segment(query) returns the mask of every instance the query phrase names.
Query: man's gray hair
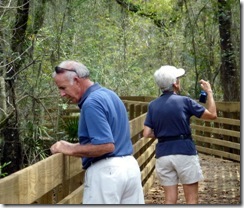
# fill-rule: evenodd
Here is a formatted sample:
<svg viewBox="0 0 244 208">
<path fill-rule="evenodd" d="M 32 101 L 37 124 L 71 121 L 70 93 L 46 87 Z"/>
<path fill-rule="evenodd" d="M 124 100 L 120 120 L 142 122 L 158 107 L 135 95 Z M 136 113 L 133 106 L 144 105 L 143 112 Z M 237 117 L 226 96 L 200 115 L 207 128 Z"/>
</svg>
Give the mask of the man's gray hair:
<svg viewBox="0 0 244 208">
<path fill-rule="evenodd" d="M 70 60 L 68 60 L 61 62 L 59 65 L 59 67 L 70 69 L 71 69 L 75 70 L 80 78 L 88 78 L 90 76 L 90 72 L 89 71 L 85 65 L 79 62 L 74 61 Z"/>
</svg>

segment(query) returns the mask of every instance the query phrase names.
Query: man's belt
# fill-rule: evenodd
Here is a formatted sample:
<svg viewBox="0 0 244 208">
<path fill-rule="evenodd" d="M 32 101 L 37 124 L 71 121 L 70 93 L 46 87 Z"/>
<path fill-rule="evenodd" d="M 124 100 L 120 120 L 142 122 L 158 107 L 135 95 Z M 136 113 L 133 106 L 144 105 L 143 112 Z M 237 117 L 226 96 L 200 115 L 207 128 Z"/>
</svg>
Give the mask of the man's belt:
<svg viewBox="0 0 244 208">
<path fill-rule="evenodd" d="M 162 137 L 158 137 L 158 142 L 161 143 L 168 141 L 179 140 L 192 139 L 191 134 L 186 134 L 182 135 L 174 136 Z"/>
</svg>

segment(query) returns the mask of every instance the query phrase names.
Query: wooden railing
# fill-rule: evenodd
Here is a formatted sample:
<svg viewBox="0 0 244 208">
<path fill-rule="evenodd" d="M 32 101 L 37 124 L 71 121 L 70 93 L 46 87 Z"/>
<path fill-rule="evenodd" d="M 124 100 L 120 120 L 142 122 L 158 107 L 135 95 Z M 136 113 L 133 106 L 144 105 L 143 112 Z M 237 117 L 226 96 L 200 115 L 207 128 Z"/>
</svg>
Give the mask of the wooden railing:
<svg viewBox="0 0 244 208">
<path fill-rule="evenodd" d="M 82 203 L 84 170 L 81 165 L 81 159 L 60 154 L 55 154 L 35 164 L 17 172 L 0 180 L 0 204 L 7 204 L 78 204 Z M 213 121 L 202 121 L 192 117 L 191 125 L 193 133 L 193 137 L 196 143 L 198 151 L 204 153 L 237 161 L 240 161 L 240 103 L 217 103 L 218 115 L 218 119 Z M 155 151 L 156 139 L 146 139 L 142 137 L 143 124 L 145 119 L 148 102 L 154 98 L 143 99 L 135 101 L 127 96 L 124 102 L 129 114 L 130 120 L 130 124 L 131 136 L 134 148 L 134 155 L 140 165 L 142 182 L 144 193 L 146 193 L 154 182 Z"/>
<path fill-rule="evenodd" d="M 217 109 L 218 113 L 218 119 L 211 121 L 197 119 L 195 116 L 191 120 L 191 126 L 193 134 L 193 137 L 196 143 L 197 149 L 199 152 L 227 159 L 240 162 L 240 102 L 216 102 Z"/>
<path fill-rule="evenodd" d="M 33 165 L 23 169 L 15 173 L 0 180 L 0 203 L 4 204 L 78 204 L 82 203 L 84 171 L 81 164 L 81 159 L 64 155 L 60 153 L 51 156 Z M 142 183 L 144 192 L 146 193 L 153 183 L 154 179 L 154 167 L 155 163 L 154 152 L 156 141 L 157 140 L 141 138 L 141 134 L 143 127 L 143 123 L 146 115 L 145 113 L 130 121 L 131 138 L 133 138 L 134 154 L 140 166 Z"/>
</svg>

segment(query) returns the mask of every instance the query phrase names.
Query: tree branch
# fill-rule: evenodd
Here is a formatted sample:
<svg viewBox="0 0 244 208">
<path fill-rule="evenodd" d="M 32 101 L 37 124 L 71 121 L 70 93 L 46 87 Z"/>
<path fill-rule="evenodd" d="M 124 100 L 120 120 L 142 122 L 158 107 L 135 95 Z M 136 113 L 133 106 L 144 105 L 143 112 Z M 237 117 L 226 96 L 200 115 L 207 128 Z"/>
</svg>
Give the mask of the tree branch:
<svg viewBox="0 0 244 208">
<path fill-rule="evenodd" d="M 163 30 L 166 35 L 167 37 L 168 35 L 165 31 L 166 25 L 165 27 L 164 20 L 162 19 L 157 18 L 157 14 L 155 13 L 147 13 L 142 10 L 139 5 L 135 5 L 130 2 L 129 2 L 126 0 L 116 0 L 116 2 L 124 8 L 134 13 L 138 13 L 138 15 L 150 18 L 152 21 L 153 19 L 154 24 L 158 27 L 162 29 L 165 29 Z"/>
</svg>

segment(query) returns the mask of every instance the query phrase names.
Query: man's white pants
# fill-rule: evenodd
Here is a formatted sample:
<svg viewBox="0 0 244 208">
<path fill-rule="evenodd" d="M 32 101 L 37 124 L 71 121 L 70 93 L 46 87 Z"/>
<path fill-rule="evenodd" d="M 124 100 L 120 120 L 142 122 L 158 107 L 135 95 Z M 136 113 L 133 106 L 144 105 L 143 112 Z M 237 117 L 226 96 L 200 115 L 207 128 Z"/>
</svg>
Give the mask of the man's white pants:
<svg viewBox="0 0 244 208">
<path fill-rule="evenodd" d="M 101 160 L 93 164 L 86 170 L 84 186 L 83 204 L 144 204 L 144 196 L 142 187 L 141 182 L 141 175 L 140 171 L 139 166 L 136 160 L 133 156 L 125 156 L 121 157 L 112 157 Z"/>
</svg>

